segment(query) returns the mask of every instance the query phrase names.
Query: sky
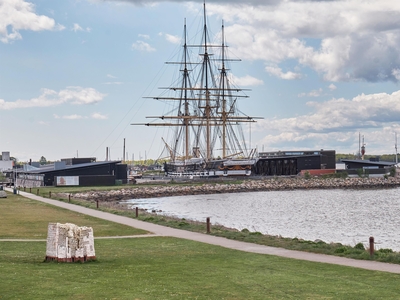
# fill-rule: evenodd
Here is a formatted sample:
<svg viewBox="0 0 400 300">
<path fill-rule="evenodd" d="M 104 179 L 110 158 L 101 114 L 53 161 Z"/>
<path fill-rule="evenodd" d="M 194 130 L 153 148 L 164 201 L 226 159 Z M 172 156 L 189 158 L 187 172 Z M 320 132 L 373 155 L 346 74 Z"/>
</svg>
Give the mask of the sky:
<svg viewBox="0 0 400 300">
<path fill-rule="evenodd" d="M 129 124 L 149 122 L 146 116 L 159 115 L 165 110 L 164 104 L 148 97 L 160 95 L 160 87 L 170 85 L 174 70 L 166 62 L 179 52 L 185 18 L 189 36 L 197 32 L 204 1 L 78 0 L 0 0 L 0 151 L 8 151 L 21 162 L 38 161 L 42 155 L 48 160 L 76 157 L 96 157 L 99 162 L 106 158 L 106 147 L 110 148 L 110 159 L 123 159 L 125 142 L 125 155 L 130 159 L 158 158 L 165 147 L 160 137 L 168 135 L 165 128 L 134 126 Z M 357 153 L 359 149 L 359 136 L 363 137 L 366 145 L 366 154 L 395 154 L 395 135 L 400 132 L 400 2 L 391 0 L 249 0 L 207 0 L 208 24 L 217 37 L 223 19 L 229 53 L 242 61 L 232 64 L 232 79 L 236 85 L 250 90 L 247 98 L 238 104 L 245 114 L 264 118 L 245 128 L 248 144 L 259 151 L 296 150 L 334 150 L 338 153 Z"/>
</svg>

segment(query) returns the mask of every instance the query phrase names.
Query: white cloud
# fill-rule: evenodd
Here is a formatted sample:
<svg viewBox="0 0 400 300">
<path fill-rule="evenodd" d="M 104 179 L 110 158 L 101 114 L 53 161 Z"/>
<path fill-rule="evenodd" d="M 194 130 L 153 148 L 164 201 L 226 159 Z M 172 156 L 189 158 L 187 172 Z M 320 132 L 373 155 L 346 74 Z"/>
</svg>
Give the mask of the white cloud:
<svg viewBox="0 0 400 300">
<path fill-rule="evenodd" d="M 150 36 L 146 34 L 138 34 L 138 37 L 145 39 L 148 39 L 146 40 L 150 39 Z"/>
<path fill-rule="evenodd" d="M 395 80 L 400 80 L 400 69 L 393 69 L 392 71 L 392 75 L 397 79 Z"/>
<path fill-rule="evenodd" d="M 285 73 L 286 72 L 283 72 L 281 68 L 277 67 L 272 67 L 269 66 L 265 67 L 265 69 L 268 73 L 282 79 L 289 80 L 299 79 L 303 77 L 302 76 L 300 73 L 296 73 L 289 71 Z"/>
<path fill-rule="evenodd" d="M 108 79 L 109 78 L 116 79 L 117 77 L 110 74 L 107 74 Z"/>
<path fill-rule="evenodd" d="M 95 119 L 104 120 L 108 119 L 108 117 L 99 113 L 93 113 L 91 116 L 91 118 Z"/>
<path fill-rule="evenodd" d="M 229 43 L 239 57 L 249 60 L 261 60 L 268 64 L 277 67 L 268 67 L 267 71 L 280 78 L 293 79 L 294 74 L 281 72 L 278 65 L 286 61 L 293 60 L 304 67 L 308 67 L 321 74 L 325 80 L 334 82 L 363 80 L 368 81 L 399 81 L 396 70 L 400 69 L 400 22 L 400 2 L 391 0 L 371 1 L 356 0 L 348 1 L 280 1 L 272 6 L 254 6 L 243 4 L 230 4 L 229 9 L 223 4 L 208 4 L 208 13 L 217 14 L 233 25 L 226 25 L 225 30 Z"/>
<path fill-rule="evenodd" d="M 366 95 L 362 94 L 352 99 L 333 99 L 321 103 L 313 102 L 307 104 L 313 109 L 313 113 L 294 117 L 278 119 L 278 118 L 262 120 L 256 123 L 255 131 L 266 135 L 258 142 L 261 144 L 267 144 L 270 149 L 281 148 L 286 146 L 293 148 L 298 148 L 298 146 L 309 148 L 325 148 L 330 145 L 337 147 L 346 144 L 343 148 L 350 147 L 359 131 L 369 132 L 370 140 L 374 140 L 376 149 L 382 146 L 378 143 L 379 139 L 391 138 L 389 132 L 393 133 L 395 128 L 399 131 L 400 115 L 400 90 L 390 94 L 383 93 Z"/>
<path fill-rule="evenodd" d="M 124 83 L 122 82 L 105 82 L 102 84 L 109 85 L 120 85 Z"/>
<path fill-rule="evenodd" d="M 75 23 L 74 24 L 72 30 L 75 32 L 79 31 L 83 31 L 83 29 L 79 24 Z"/>
<path fill-rule="evenodd" d="M 86 29 L 82 28 L 79 24 L 75 23 L 74 23 L 72 28 L 71 30 L 75 32 L 81 31 L 85 31 L 90 33 L 91 32 L 91 28 L 87 27 Z"/>
<path fill-rule="evenodd" d="M 77 120 L 82 119 L 87 119 L 91 118 L 93 119 L 104 120 L 108 119 L 108 117 L 99 113 L 92 113 L 90 116 L 90 117 L 76 114 L 60 116 L 56 114 L 55 114 L 52 116 L 56 119 Z"/>
<path fill-rule="evenodd" d="M 152 52 L 156 51 L 156 49 L 152 47 L 147 43 L 139 40 L 132 44 L 132 49 L 145 52 Z"/>
<path fill-rule="evenodd" d="M 63 119 L 72 120 L 83 119 L 84 117 L 80 115 L 74 114 L 72 115 L 67 115 L 62 117 Z"/>
<path fill-rule="evenodd" d="M 181 43 L 181 39 L 180 37 L 168 34 L 164 34 L 165 37 L 168 42 L 175 44 L 179 44 Z"/>
<path fill-rule="evenodd" d="M 298 94 L 298 97 L 319 97 L 323 91 L 323 89 L 321 88 L 317 90 L 313 90 L 308 93 L 302 93 Z"/>
<path fill-rule="evenodd" d="M 232 74 L 230 74 L 230 79 L 233 83 L 238 85 L 239 86 L 255 86 L 262 85 L 265 83 L 261 80 L 256 78 L 249 75 L 247 75 L 243 77 L 237 77 Z"/>
<path fill-rule="evenodd" d="M 59 96 L 62 101 L 65 102 L 69 101 L 73 104 L 81 105 L 84 104 L 94 104 L 100 102 L 106 95 L 99 92 L 93 88 L 72 87 L 68 87 L 68 88 L 59 92 Z"/>
<path fill-rule="evenodd" d="M 331 84 L 327 87 L 332 91 L 333 91 L 337 89 L 337 87 L 333 84 Z"/>
<path fill-rule="evenodd" d="M 92 88 L 72 87 L 67 87 L 67 88 L 58 92 L 48 89 L 42 89 L 42 93 L 39 97 L 28 100 L 17 100 L 13 102 L 7 102 L 3 99 L 0 99 L 0 110 L 9 110 L 23 108 L 46 107 L 50 107 L 60 105 L 65 103 L 69 103 L 77 105 L 94 104 L 100 102 L 107 94 L 103 94 Z"/>
<path fill-rule="evenodd" d="M 62 30 L 66 27 L 55 23 L 54 19 L 48 17 L 43 15 L 37 15 L 35 12 L 35 8 L 34 4 L 21 0 L 2 0 L 0 4 L 0 40 L 4 43 L 8 43 L 18 39 L 22 39 L 22 35 L 20 34 L 20 30 L 30 30 L 34 31 L 51 30 Z"/>
<path fill-rule="evenodd" d="M 57 24 L 54 29 L 54 30 L 59 31 L 61 31 L 65 29 L 66 27 L 65 26 L 61 24 Z"/>
</svg>

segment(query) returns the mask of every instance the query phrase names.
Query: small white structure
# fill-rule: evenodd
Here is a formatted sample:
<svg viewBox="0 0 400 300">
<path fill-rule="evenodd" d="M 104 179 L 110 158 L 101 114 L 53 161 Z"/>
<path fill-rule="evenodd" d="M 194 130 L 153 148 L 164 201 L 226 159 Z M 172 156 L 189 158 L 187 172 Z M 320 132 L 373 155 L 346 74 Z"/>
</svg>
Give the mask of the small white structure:
<svg viewBox="0 0 400 300">
<path fill-rule="evenodd" d="M 10 152 L 2 152 L 2 159 L 0 161 L 0 171 L 12 170 L 13 166 L 13 160 L 10 160 Z"/>
<path fill-rule="evenodd" d="M 93 229 L 90 227 L 80 227 L 74 224 L 68 223 L 64 224 L 56 223 L 49 223 L 48 227 L 48 231 L 46 251 L 46 261 L 73 262 L 79 261 L 83 262 L 96 259 L 95 255 Z"/>
</svg>

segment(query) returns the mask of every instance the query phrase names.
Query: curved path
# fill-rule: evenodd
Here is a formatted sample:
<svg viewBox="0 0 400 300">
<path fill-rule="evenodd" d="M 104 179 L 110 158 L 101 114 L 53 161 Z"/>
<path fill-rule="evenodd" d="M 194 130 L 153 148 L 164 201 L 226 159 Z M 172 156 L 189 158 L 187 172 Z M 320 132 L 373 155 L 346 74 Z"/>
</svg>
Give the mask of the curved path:
<svg viewBox="0 0 400 300">
<path fill-rule="evenodd" d="M 363 260 L 358 260 L 328 255 L 305 252 L 272 247 L 237 241 L 205 234 L 176 229 L 141 221 L 134 219 L 76 205 L 46 198 L 20 191 L 19 194 L 25 197 L 84 214 L 122 224 L 151 232 L 155 235 L 144 235 L 147 236 L 164 236 L 180 238 L 210 244 L 241 251 L 278 256 L 295 259 L 324 263 L 334 264 L 371 270 L 388 272 L 400 274 L 400 265 Z"/>
</svg>

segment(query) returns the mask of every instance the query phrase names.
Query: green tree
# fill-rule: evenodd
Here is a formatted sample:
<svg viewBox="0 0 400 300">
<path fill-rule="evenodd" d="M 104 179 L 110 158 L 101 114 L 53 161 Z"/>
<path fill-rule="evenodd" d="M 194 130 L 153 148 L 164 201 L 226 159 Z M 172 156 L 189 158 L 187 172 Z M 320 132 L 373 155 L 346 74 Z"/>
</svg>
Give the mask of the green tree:
<svg viewBox="0 0 400 300">
<path fill-rule="evenodd" d="M 44 165 L 47 164 L 47 161 L 45 157 L 43 156 L 41 156 L 40 161 L 39 159 L 40 165 Z"/>
</svg>

